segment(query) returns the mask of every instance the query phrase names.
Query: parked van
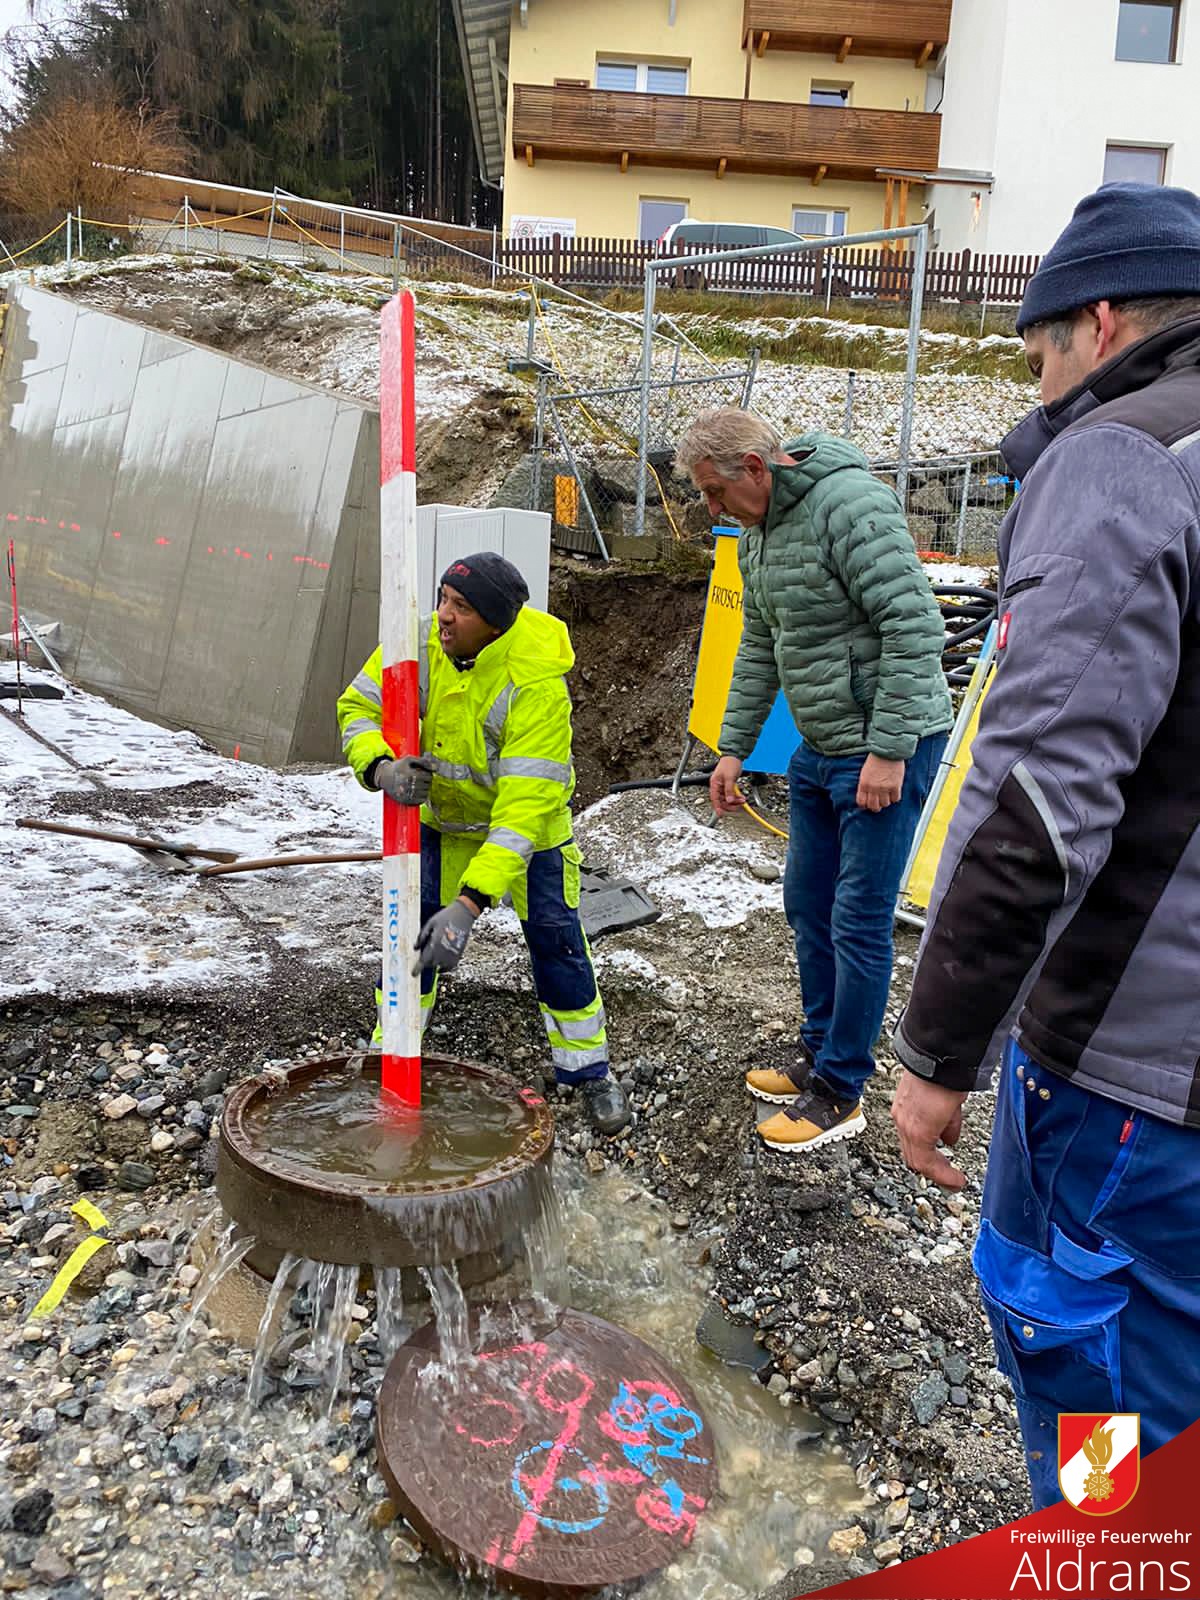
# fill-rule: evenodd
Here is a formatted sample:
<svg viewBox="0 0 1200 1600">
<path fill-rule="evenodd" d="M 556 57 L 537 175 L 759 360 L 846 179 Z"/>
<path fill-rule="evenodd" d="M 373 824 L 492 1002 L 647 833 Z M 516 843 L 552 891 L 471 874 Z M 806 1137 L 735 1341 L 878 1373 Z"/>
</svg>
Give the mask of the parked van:
<svg viewBox="0 0 1200 1600">
<path fill-rule="evenodd" d="M 656 243 L 656 253 L 661 255 L 699 253 L 714 250 L 730 250 L 789 244 L 801 245 L 805 242 L 800 235 L 783 228 L 745 224 L 704 222 L 684 219 L 667 228 Z M 711 282 L 725 284 L 734 268 L 715 265 L 710 267 L 683 267 L 672 275 L 675 287 L 689 290 L 706 289 Z"/>
<path fill-rule="evenodd" d="M 659 254 L 676 253 L 686 246 L 688 250 L 726 250 L 789 243 L 800 244 L 804 242 L 802 236 L 783 228 L 743 224 L 706 222 L 684 219 L 667 228 L 656 243 Z"/>
</svg>

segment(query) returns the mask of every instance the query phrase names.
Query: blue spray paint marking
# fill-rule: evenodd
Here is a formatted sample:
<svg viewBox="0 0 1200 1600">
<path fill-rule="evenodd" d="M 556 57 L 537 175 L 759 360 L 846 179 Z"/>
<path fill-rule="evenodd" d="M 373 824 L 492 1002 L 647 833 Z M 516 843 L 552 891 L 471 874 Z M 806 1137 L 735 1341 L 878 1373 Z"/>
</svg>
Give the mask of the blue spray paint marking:
<svg viewBox="0 0 1200 1600">
<path fill-rule="evenodd" d="M 575 1456 L 583 1466 L 578 1476 L 558 1477 L 550 1492 L 560 1491 L 569 1494 L 591 1490 L 595 1496 L 598 1515 L 573 1521 L 547 1516 L 535 1508 L 522 1480 L 522 1470 L 532 1458 L 555 1449 L 555 1441 L 544 1440 L 520 1454 L 515 1461 L 511 1483 L 513 1492 L 523 1510 L 532 1510 L 541 1526 L 562 1534 L 575 1535 L 593 1530 L 603 1523 L 610 1508 L 610 1496 L 606 1485 L 593 1464 L 581 1451 L 568 1446 L 561 1454 Z M 536 1478 L 537 1468 L 529 1467 L 529 1475 Z"/>
<path fill-rule="evenodd" d="M 627 1462 L 656 1484 L 666 1499 L 672 1514 L 678 1517 L 683 1511 L 686 1501 L 685 1493 L 672 1476 L 657 1482 L 660 1460 L 679 1460 L 698 1465 L 708 1465 L 708 1458 L 684 1452 L 682 1445 L 688 1440 L 698 1437 L 705 1427 L 700 1416 L 661 1393 L 654 1393 L 644 1405 L 627 1385 L 623 1383 L 610 1405 L 608 1414 L 615 1438 L 622 1432 L 634 1431 L 643 1436 L 641 1440 L 619 1440 Z M 658 1446 L 646 1437 L 641 1420 L 643 1415 L 659 1436 L 670 1442 Z"/>
</svg>

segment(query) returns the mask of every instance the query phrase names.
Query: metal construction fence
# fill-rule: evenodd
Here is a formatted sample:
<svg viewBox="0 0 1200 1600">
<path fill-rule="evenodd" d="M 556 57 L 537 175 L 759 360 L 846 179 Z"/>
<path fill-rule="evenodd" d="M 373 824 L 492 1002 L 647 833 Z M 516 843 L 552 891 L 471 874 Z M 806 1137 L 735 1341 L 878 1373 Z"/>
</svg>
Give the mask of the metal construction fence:
<svg viewBox="0 0 1200 1600">
<path fill-rule="evenodd" d="M 648 261 L 664 259 L 659 241 L 555 234 L 535 237 L 505 234 L 498 228 L 454 224 L 304 197 L 280 189 L 258 190 L 177 175 L 138 172 L 132 188 L 132 217 L 143 234 L 173 250 L 207 249 L 244 257 L 260 257 L 393 276 L 452 272 L 491 283 L 532 278 L 571 288 L 641 288 Z M 663 287 L 817 299 L 908 300 L 918 270 L 923 299 L 973 306 L 1001 307 L 1018 305 L 1040 258 L 1031 255 L 919 251 L 912 242 L 888 249 L 861 235 L 855 239 L 812 240 L 801 246 L 678 268 L 663 279 Z M 21 221 L 0 218 L 0 262 L 32 241 Z M 667 259 L 686 257 L 695 247 L 681 244 L 667 250 Z"/>
</svg>

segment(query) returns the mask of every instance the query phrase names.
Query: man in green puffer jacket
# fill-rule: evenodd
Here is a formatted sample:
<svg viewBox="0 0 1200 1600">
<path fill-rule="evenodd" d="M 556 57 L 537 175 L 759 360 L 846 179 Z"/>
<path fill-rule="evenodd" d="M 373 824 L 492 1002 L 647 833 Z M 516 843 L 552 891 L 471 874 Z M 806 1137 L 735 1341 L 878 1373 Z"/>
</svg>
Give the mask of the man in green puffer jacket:
<svg viewBox="0 0 1200 1600">
<path fill-rule="evenodd" d="M 789 768 L 790 818 L 783 905 L 795 939 L 805 1017 L 796 1061 L 785 1071 L 754 1069 L 746 1075 L 749 1092 L 783 1108 L 757 1129 L 769 1147 L 801 1153 L 862 1131 L 862 1092 L 874 1069 L 873 1048 L 882 1024 L 891 978 L 893 917 L 902 870 L 952 722 L 952 706 L 941 667 L 944 627 L 895 493 L 872 475 L 863 453 L 844 440 L 815 432 L 784 448 L 772 427 L 745 410 L 724 408 L 701 414 L 676 450 L 676 470 L 690 473 L 715 520 L 740 522 L 739 561 L 744 584 L 743 625 L 711 788 L 714 809 L 725 815 L 744 803 L 736 788 L 744 760 L 752 751 L 781 686 L 802 738 Z"/>
</svg>

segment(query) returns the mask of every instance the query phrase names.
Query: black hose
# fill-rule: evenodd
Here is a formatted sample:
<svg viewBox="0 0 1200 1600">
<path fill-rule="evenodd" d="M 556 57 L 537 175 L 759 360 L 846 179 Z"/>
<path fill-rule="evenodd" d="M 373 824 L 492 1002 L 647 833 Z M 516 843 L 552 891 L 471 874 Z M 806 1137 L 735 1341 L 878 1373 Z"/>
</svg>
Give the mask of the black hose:
<svg viewBox="0 0 1200 1600">
<path fill-rule="evenodd" d="M 658 779 L 625 781 L 610 786 L 608 793 L 613 794 L 638 790 L 658 790 L 671 789 L 676 781 L 672 776 Z M 697 787 L 707 785 L 711 774 L 711 768 L 709 772 L 688 774 L 678 780 L 680 787 Z"/>
</svg>

